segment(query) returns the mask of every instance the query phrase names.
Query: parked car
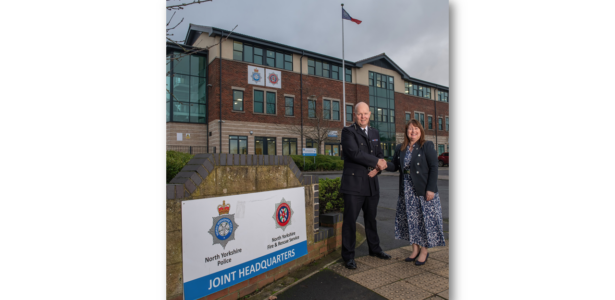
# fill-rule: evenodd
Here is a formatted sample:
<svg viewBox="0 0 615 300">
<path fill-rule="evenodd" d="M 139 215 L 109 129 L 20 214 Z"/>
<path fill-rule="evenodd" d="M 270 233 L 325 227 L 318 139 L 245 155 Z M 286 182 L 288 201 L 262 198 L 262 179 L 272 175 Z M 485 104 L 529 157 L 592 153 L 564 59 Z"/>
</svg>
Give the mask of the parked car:
<svg viewBox="0 0 615 300">
<path fill-rule="evenodd" d="M 447 152 L 443 152 L 445 153 L 440 154 L 440 156 L 438 156 L 438 163 L 439 167 L 443 167 L 444 165 L 448 166 L 449 164 L 449 153 Z"/>
</svg>

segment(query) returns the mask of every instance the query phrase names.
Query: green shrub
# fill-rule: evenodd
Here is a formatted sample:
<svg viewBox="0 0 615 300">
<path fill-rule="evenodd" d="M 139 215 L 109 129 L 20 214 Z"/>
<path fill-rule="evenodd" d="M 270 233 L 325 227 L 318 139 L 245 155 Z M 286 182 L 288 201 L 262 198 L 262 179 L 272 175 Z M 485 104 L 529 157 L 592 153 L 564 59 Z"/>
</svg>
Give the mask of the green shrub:
<svg viewBox="0 0 615 300">
<path fill-rule="evenodd" d="M 329 179 L 325 178 L 323 179 L 319 179 L 319 207 L 320 213 L 324 213 L 328 211 L 344 211 L 344 202 L 341 193 L 339 192 L 341 183 L 341 179 L 339 178 Z"/>
<path fill-rule="evenodd" d="M 188 162 L 188 161 L 195 156 L 190 154 L 180 152 L 172 151 L 167 151 L 166 159 L 167 165 L 167 172 L 166 178 L 168 183 L 173 179 Z"/>
<path fill-rule="evenodd" d="M 305 167 L 304 164 L 304 157 L 300 155 L 291 155 L 291 157 L 295 163 L 301 171 L 315 171 L 338 170 L 343 170 L 343 162 L 339 156 L 317 155 L 314 164 L 314 157 L 305 157 Z"/>
</svg>

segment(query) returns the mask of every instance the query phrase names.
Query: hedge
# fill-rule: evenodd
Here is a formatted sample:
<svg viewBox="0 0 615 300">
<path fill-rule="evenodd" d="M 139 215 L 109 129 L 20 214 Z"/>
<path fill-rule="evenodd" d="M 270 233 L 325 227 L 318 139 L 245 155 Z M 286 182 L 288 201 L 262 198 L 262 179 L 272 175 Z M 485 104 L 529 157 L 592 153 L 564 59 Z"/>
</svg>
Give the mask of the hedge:
<svg viewBox="0 0 615 300">
<path fill-rule="evenodd" d="M 174 151 L 167 151 L 166 158 L 167 166 L 166 164 L 167 170 L 166 174 L 167 184 L 180 172 L 180 170 L 195 156 L 187 153 L 178 152 Z"/>
</svg>

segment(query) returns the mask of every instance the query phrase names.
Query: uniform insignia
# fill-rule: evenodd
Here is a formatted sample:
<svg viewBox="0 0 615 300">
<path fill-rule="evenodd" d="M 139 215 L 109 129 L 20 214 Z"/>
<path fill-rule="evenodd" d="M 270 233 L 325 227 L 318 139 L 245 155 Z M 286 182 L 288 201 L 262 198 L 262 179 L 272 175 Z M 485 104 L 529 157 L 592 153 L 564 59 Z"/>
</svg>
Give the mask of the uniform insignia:
<svg viewBox="0 0 615 300">
<path fill-rule="evenodd" d="M 212 235 L 213 239 L 213 245 L 220 244 L 224 248 L 228 242 L 235 239 L 234 236 L 235 232 L 239 226 L 234 219 L 235 214 L 229 214 L 231 206 L 230 204 L 226 204 L 224 200 L 222 204 L 217 206 L 219 216 L 213 217 L 213 222 L 212 226 L 208 232 Z"/>
<path fill-rule="evenodd" d="M 376 142 L 378 141 L 378 139 L 374 139 L 371 141 Z"/>
<path fill-rule="evenodd" d="M 286 201 L 283 197 L 280 203 L 275 203 L 275 209 L 274 213 L 272 217 L 276 223 L 276 228 L 281 228 L 285 232 L 286 227 L 291 224 L 292 218 L 294 212 L 291 207 L 291 201 Z"/>
</svg>

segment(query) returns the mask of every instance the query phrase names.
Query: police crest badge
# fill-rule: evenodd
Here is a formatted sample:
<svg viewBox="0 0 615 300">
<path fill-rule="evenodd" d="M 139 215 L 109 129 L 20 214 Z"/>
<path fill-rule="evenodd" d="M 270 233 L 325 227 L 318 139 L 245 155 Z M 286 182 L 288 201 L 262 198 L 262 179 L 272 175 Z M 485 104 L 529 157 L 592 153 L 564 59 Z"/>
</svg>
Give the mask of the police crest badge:
<svg viewBox="0 0 615 300">
<path fill-rule="evenodd" d="M 213 245 L 220 244 L 224 249 L 228 242 L 235 239 L 234 235 L 236 230 L 240 226 L 234 221 L 235 214 L 229 214 L 231 206 L 232 205 L 228 204 L 223 200 L 222 204 L 217 206 L 219 216 L 213 217 L 213 222 L 212 226 L 208 232 L 212 235 L 213 239 Z"/>
<path fill-rule="evenodd" d="M 285 232 L 286 227 L 291 224 L 292 219 L 294 212 L 291 207 L 291 201 L 286 201 L 283 197 L 280 202 L 275 204 L 275 210 L 272 218 L 276 221 L 276 228 L 281 228 Z"/>
</svg>

